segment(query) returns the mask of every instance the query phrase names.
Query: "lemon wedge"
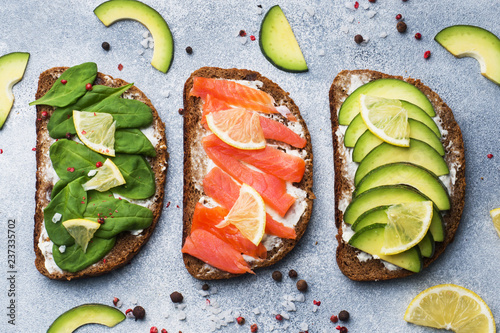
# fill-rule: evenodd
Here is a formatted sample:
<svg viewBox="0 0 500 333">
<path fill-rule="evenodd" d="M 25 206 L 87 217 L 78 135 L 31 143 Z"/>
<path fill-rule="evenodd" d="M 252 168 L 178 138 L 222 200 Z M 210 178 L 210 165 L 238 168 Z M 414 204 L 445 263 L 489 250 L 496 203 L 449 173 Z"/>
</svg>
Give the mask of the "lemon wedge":
<svg viewBox="0 0 500 333">
<path fill-rule="evenodd" d="M 73 113 L 73 120 L 76 131 L 79 138 L 85 145 L 94 151 L 107 156 L 115 156 L 114 144 L 115 140 L 114 136 L 116 123 L 113 119 L 113 115 L 106 113 L 101 113 L 80 111 L 74 110 Z"/>
<path fill-rule="evenodd" d="M 62 223 L 70 235 L 75 239 L 75 243 L 81 247 L 85 254 L 89 242 L 92 238 L 94 234 L 100 226 L 100 224 L 96 222 L 84 219 L 72 219 L 66 221 Z"/>
<path fill-rule="evenodd" d="M 500 238 L 500 208 L 496 208 L 496 209 L 491 210 L 490 213 L 494 226 Z"/>
<path fill-rule="evenodd" d="M 227 144 L 239 149 L 250 150 L 262 149 L 266 147 L 266 142 L 260 122 L 260 116 L 256 113 L 239 108 L 232 109 L 209 113 L 206 117 L 207 125 L 214 134 Z"/>
<path fill-rule="evenodd" d="M 98 170 L 94 177 L 82 185 L 85 191 L 94 190 L 101 192 L 105 192 L 111 188 L 125 184 L 126 182 L 117 166 L 109 159 L 108 158 Z"/>
<path fill-rule="evenodd" d="M 361 94 L 359 100 L 362 118 L 367 127 L 375 136 L 384 141 L 395 146 L 406 147 L 410 147 L 410 129 L 408 121 L 408 112 L 403 106 L 400 100 L 394 99 L 389 99 Z"/>
<path fill-rule="evenodd" d="M 492 333 L 496 332 L 495 322 L 491 311 L 485 302 L 475 293 L 463 287 L 452 284 L 442 284 L 427 289 L 420 293 L 410 303 L 403 318 L 408 322 L 418 325 L 450 330 L 460 333 Z"/>
<path fill-rule="evenodd" d="M 388 222 L 384 231 L 384 242 L 380 252 L 385 255 L 394 255 L 405 251 L 417 245 L 426 235 L 431 223 L 433 215 L 433 205 L 432 201 L 423 201 L 421 202 L 411 202 L 390 206 L 387 210 Z"/>
<path fill-rule="evenodd" d="M 232 224 L 241 232 L 244 237 L 250 240 L 253 244 L 258 245 L 261 241 L 265 232 L 266 220 L 266 213 L 264 201 L 258 192 L 248 185 L 243 184 L 240 190 L 239 196 L 228 214 L 222 222 L 216 226 L 220 228 Z"/>
</svg>

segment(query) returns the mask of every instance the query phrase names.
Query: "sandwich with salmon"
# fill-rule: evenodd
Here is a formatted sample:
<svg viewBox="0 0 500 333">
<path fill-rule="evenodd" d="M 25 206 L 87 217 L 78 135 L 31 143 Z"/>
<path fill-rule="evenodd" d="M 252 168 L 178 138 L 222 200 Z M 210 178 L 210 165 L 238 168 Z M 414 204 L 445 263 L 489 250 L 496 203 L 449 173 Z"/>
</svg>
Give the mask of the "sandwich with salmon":
<svg viewBox="0 0 500 333">
<path fill-rule="evenodd" d="M 292 250 L 304 233 L 310 218 L 314 196 L 312 189 L 312 175 L 313 157 L 309 132 L 296 104 L 278 85 L 255 71 L 239 69 L 225 69 L 213 67 L 203 67 L 193 73 L 187 80 L 184 87 L 184 198 L 182 251 L 185 265 L 190 274 L 201 280 L 225 279 L 252 272 L 256 269 L 274 264 Z"/>
</svg>

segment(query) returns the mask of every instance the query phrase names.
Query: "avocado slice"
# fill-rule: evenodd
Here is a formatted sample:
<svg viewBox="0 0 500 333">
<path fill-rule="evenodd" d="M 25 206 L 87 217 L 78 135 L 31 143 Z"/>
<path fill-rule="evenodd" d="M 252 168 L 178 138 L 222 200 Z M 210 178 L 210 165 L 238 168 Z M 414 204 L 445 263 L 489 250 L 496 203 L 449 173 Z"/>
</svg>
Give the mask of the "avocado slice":
<svg viewBox="0 0 500 333">
<path fill-rule="evenodd" d="M 492 33 L 480 27 L 468 25 L 456 25 L 445 28 L 436 35 L 434 39 L 442 46 L 456 57 L 460 58 L 465 57 L 473 57 L 479 62 L 481 70 L 481 74 L 497 84 L 500 84 L 500 39 Z"/>
<path fill-rule="evenodd" d="M 410 147 L 399 147 L 391 145 L 387 143 L 383 143 L 371 151 L 361 162 L 356 172 L 355 179 L 355 185 L 357 186 L 363 177 L 365 177 L 369 172 L 382 165 L 384 165 L 399 162 L 406 162 L 415 164 L 421 166 L 438 176 L 445 175 L 449 173 L 448 167 L 442 156 L 441 156 L 429 145 L 421 141 L 414 139 L 410 139 Z"/>
<path fill-rule="evenodd" d="M 384 239 L 385 224 L 377 224 L 377 223 L 368 226 L 356 232 L 349 241 L 350 245 L 364 252 L 368 253 L 397 266 L 408 270 L 417 273 L 421 271 L 423 266 L 421 254 L 418 245 L 404 252 L 394 255 L 383 255 L 380 251 L 383 245 Z"/>
<path fill-rule="evenodd" d="M 388 78 L 372 81 L 358 88 L 346 98 L 341 107 L 338 116 L 339 124 L 344 125 L 349 125 L 353 118 L 360 113 L 359 96 L 362 94 L 392 99 L 398 99 L 410 102 L 422 108 L 429 116 L 433 117 L 435 116 L 435 112 L 428 98 L 417 88 L 413 85 L 401 80 Z"/>
<path fill-rule="evenodd" d="M 408 123 L 410 127 L 410 138 L 419 140 L 426 143 L 436 150 L 441 156 L 444 156 L 445 152 L 441 142 L 434 132 L 421 122 L 409 118 Z M 368 130 L 356 141 L 352 156 L 354 162 L 361 162 L 366 155 L 375 148 L 384 142 Z"/>
<path fill-rule="evenodd" d="M 418 243 L 418 246 L 422 256 L 428 258 L 432 257 L 434 255 L 435 249 L 435 243 L 433 239 L 432 234 L 429 230 L 420 243 Z"/>
<path fill-rule="evenodd" d="M 0 57 L 0 129 L 2 128 L 9 114 L 14 102 L 14 96 L 12 90 L 13 86 L 23 78 L 24 74 L 30 55 L 29 53 L 17 52 L 4 55 Z"/>
<path fill-rule="evenodd" d="M 446 188 L 438 178 L 430 172 L 423 168 L 413 164 L 400 162 L 381 166 L 373 170 L 364 177 L 359 183 L 353 195 L 355 197 L 366 191 L 379 186 L 388 185 L 404 184 L 414 187 L 432 200 L 439 210 L 450 210 L 450 200 L 448 192 Z"/>
<path fill-rule="evenodd" d="M 269 9 L 264 18 L 260 27 L 259 40 L 260 49 L 268 61 L 279 69 L 289 72 L 307 72 L 308 68 L 302 52 L 291 27 L 287 19 L 279 5 L 275 5 Z"/>
<path fill-rule="evenodd" d="M 411 119 L 416 120 L 424 124 L 428 127 L 439 137 L 441 136 L 440 130 L 434 121 L 427 113 L 417 106 L 411 103 L 405 101 L 401 101 L 402 105 L 408 112 L 408 118 Z M 346 147 L 354 147 L 357 141 L 362 134 L 368 129 L 361 116 L 361 114 L 357 114 L 351 122 L 346 130 L 344 139 L 344 143 Z"/>
<path fill-rule="evenodd" d="M 387 224 L 388 222 L 387 212 L 386 211 L 389 205 L 379 206 L 371 209 L 367 211 L 357 218 L 355 222 L 352 224 L 351 229 L 357 231 L 369 225 L 377 223 Z M 440 241 L 444 241 L 444 227 L 442 217 L 437 210 L 434 210 L 432 219 L 429 231 L 433 236 L 433 242 L 434 240 L 434 235 Z"/>
<path fill-rule="evenodd" d="M 101 304 L 83 304 L 67 311 L 57 318 L 48 329 L 47 333 L 70 333 L 82 326 L 88 324 L 101 324 L 109 327 L 113 327 L 124 320 L 127 317 L 119 310 L 110 306 Z"/>
<path fill-rule="evenodd" d="M 126 0 L 111 0 L 103 3 L 94 9 L 95 14 L 105 26 L 109 26 L 118 21 L 128 19 L 137 21 L 145 26 L 150 32 L 154 40 L 154 50 L 151 65 L 160 71 L 166 73 L 169 69 L 173 60 L 174 50 L 174 44 L 172 35 L 168 25 L 161 15 L 155 10 L 142 2 Z"/>
</svg>

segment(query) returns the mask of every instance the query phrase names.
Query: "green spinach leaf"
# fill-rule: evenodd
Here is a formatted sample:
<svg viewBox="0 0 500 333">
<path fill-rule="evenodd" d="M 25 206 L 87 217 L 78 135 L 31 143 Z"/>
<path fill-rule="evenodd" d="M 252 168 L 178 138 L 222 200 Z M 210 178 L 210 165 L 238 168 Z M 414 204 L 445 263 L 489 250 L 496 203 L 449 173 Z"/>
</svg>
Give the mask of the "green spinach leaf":
<svg viewBox="0 0 500 333">
<path fill-rule="evenodd" d="M 116 153 L 137 154 L 154 157 L 156 153 L 155 149 L 152 144 L 146 136 L 138 129 L 120 129 L 115 131 L 115 144 L 114 148 Z"/>
<path fill-rule="evenodd" d="M 87 62 L 67 69 L 54 83 L 53 85 L 47 93 L 39 99 L 30 103 L 29 105 L 46 105 L 58 107 L 64 107 L 72 104 L 87 92 L 86 85 L 88 83 L 92 84 L 97 76 L 97 65 L 92 62 Z M 66 80 L 67 82 L 63 85 L 60 80 Z"/>
<path fill-rule="evenodd" d="M 101 225 L 94 235 L 96 237 L 104 238 L 108 239 L 115 236 L 121 232 L 144 229 L 151 225 L 153 218 L 153 212 L 147 208 L 142 206 L 130 203 L 125 200 L 116 199 L 110 191 L 104 192 L 88 191 L 89 200 L 83 216 L 87 219 L 95 221 L 100 217 L 105 218 L 105 222 Z"/>
<path fill-rule="evenodd" d="M 137 100 L 121 98 L 116 96 L 105 100 L 101 103 L 89 107 L 86 111 L 93 112 L 102 112 L 112 114 L 113 118 L 116 122 L 116 128 L 137 128 L 149 126 L 153 121 L 152 110 L 144 103 Z"/>
<path fill-rule="evenodd" d="M 55 196 L 44 210 L 44 219 L 45 225 L 49 238 L 57 245 L 70 245 L 74 244 L 74 238 L 70 235 L 62 224 L 66 220 L 83 217 L 87 204 L 87 193 L 83 189 L 82 184 L 89 179 L 86 177 L 81 177 L 71 182 L 65 187 Z M 60 220 L 55 223 L 52 221 L 53 217 L 57 213 L 62 215 Z"/>
<path fill-rule="evenodd" d="M 112 249 L 116 242 L 116 238 L 105 239 L 95 237 L 89 242 L 86 253 L 84 253 L 80 246 L 75 244 L 71 246 L 67 246 L 63 254 L 61 253 L 57 245 L 53 245 L 53 254 L 54 260 L 58 267 L 66 271 L 74 273 L 79 271 L 99 261 Z"/>
<path fill-rule="evenodd" d="M 65 187 L 68 185 L 68 182 L 60 179 L 57 182 L 53 187 L 51 194 L 51 200 Z"/>
<path fill-rule="evenodd" d="M 112 191 L 125 197 L 131 199 L 146 199 L 155 194 L 155 178 L 151 167 L 144 157 L 137 155 L 131 155 L 121 154 L 112 159 L 113 161 L 120 170 L 126 182 L 126 184 L 113 188 Z"/>
</svg>

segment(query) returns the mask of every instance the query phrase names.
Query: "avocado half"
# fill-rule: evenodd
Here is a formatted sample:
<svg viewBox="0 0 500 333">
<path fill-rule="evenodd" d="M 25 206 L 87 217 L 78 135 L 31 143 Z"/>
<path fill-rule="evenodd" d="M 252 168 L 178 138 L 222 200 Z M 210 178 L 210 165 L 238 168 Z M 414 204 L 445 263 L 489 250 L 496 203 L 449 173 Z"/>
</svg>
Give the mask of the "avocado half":
<svg viewBox="0 0 500 333">
<path fill-rule="evenodd" d="M 70 333 L 82 326 L 88 324 L 101 324 L 109 327 L 113 327 L 124 320 L 127 317 L 119 310 L 110 306 L 102 304 L 84 304 L 68 310 L 57 318 L 48 329 L 47 333 Z"/>
<path fill-rule="evenodd" d="M 446 28 L 440 31 L 434 38 L 437 42 L 456 57 L 460 58 L 465 57 L 473 57 L 479 62 L 481 69 L 481 74 L 497 84 L 500 84 L 500 39 L 492 33 L 480 27 L 468 25 L 454 25 Z"/>
<path fill-rule="evenodd" d="M 144 25 L 150 32 L 154 40 L 154 47 L 153 56 L 151 61 L 151 65 L 160 71 L 166 73 L 169 69 L 173 60 L 174 50 L 173 38 L 168 25 L 161 15 L 157 11 L 145 4 L 141 2 L 133 0 L 112 0 L 103 3 L 94 9 L 95 14 L 105 26 L 109 26 L 118 21 L 128 19 L 137 21 Z"/>
<path fill-rule="evenodd" d="M 5 121 L 9 114 L 14 102 L 14 96 L 12 90 L 13 86 L 23 78 L 24 74 L 30 55 L 29 53 L 17 52 L 4 55 L 0 58 L 0 129 L 2 128 Z"/>
</svg>

